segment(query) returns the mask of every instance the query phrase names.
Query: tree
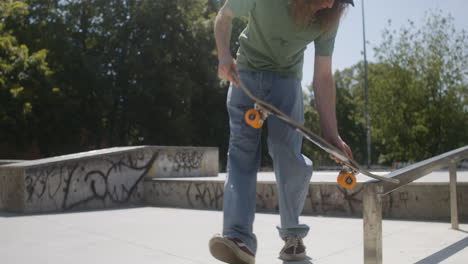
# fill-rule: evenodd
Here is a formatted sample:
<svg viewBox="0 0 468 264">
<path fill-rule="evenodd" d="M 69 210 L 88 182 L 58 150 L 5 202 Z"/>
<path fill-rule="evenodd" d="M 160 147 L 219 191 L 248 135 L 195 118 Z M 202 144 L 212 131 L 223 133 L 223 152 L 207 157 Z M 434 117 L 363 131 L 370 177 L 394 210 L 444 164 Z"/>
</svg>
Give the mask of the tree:
<svg viewBox="0 0 468 264">
<path fill-rule="evenodd" d="M 0 153 L 8 158 L 36 158 L 120 145 L 150 144 L 155 145 L 194 145 L 219 146 L 222 160 L 227 149 L 228 125 L 225 105 L 226 85 L 217 78 L 217 63 L 213 33 L 213 22 L 218 1 L 196 0 L 192 1 L 134 0 L 125 1 L 119 0 L 62 1 L 58 0 L 25 0 L 28 6 L 21 18 L 9 20 L 8 26 L 14 31 L 14 37 L 32 50 L 43 50 L 44 62 L 48 67 L 48 83 L 43 83 L 30 94 L 35 100 L 31 105 L 31 114 L 35 118 L 26 120 L 24 124 L 34 129 L 26 129 L 32 139 L 28 139 L 19 132 L 23 129 L 15 122 L 5 123 L 5 131 L 9 129 L 17 142 L 22 142 L 26 147 L 14 154 L 0 147 Z M 33 156 L 25 156 L 34 141 L 38 152 Z M 245 24 L 240 20 L 235 22 L 233 32 L 240 32 Z M 233 50 L 238 46 L 237 36 L 233 37 Z"/>
<path fill-rule="evenodd" d="M 468 45 L 466 31 L 456 31 L 453 25 L 453 18 L 436 11 L 428 14 L 423 26 L 419 30 L 410 20 L 407 27 L 403 27 L 399 31 L 388 28 L 383 32 L 383 40 L 375 49 L 377 61 L 369 64 L 369 82 L 372 143 L 372 162 L 389 165 L 397 161 L 412 162 L 425 159 L 461 146 L 468 144 L 468 103 L 466 97 L 468 93 L 467 71 L 468 67 Z M 365 141 L 363 63 L 362 62 L 334 74 L 337 91 L 337 117 L 341 136 L 352 148 L 357 161 L 363 162 L 366 145 Z M 318 131 L 318 115 L 312 107 L 306 106 L 306 125 Z M 314 156 L 319 157 L 319 164 L 326 163 L 326 157 L 312 149 Z M 310 151 L 310 147 L 305 146 L 306 151 Z M 310 105 L 314 105 L 312 96 Z"/>
<path fill-rule="evenodd" d="M 378 162 L 405 161 L 412 162 L 430 157 L 464 145 L 468 143 L 468 135 L 465 131 L 468 127 L 468 117 L 466 95 L 468 91 L 467 75 L 468 63 L 468 45 L 466 31 L 457 32 L 453 24 L 453 19 L 450 15 L 446 17 L 439 11 L 427 14 L 425 22 L 421 29 L 417 29 L 411 20 L 407 27 L 402 27 L 399 32 L 386 29 L 383 35 L 383 42 L 374 49 L 379 63 L 370 68 L 370 95 L 372 122 L 372 132 L 377 151 L 381 154 Z"/>
<path fill-rule="evenodd" d="M 0 131 L 3 131 L 0 135 L 0 147 L 6 152 L 13 156 L 22 151 L 34 151 L 34 134 L 38 126 L 36 112 L 37 101 L 47 97 L 53 98 L 55 91 L 49 84 L 49 77 L 52 73 L 46 61 L 47 54 L 47 50 L 43 49 L 32 52 L 25 44 L 20 44 L 14 35 L 14 29 L 12 25 L 20 21 L 28 14 L 27 9 L 27 5 L 18 1 L 0 0 Z M 0 153 L 1 156 L 6 154 Z"/>
<path fill-rule="evenodd" d="M 340 135 L 347 144 L 352 148 L 354 159 L 359 162 L 363 162 L 365 157 L 366 141 L 362 135 L 365 135 L 365 121 L 363 111 L 364 104 L 359 94 L 355 94 L 361 84 L 359 81 L 360 69 L 361 64 L 358 64 L 342 71 L 336 71 L 334 75 L 336 90 L 337 103 L 336 108 L 337 122 Z M 315 106 L 315 100 L 312 86 L 309 86 L 309 94 L 304 94 L 305 102 L 305 126 L 313 132 L 320 135 L 321 131 L 319 124 L 319 116 Z M 325 165 L 332 166 L 337 164 L 329 158 L 329 155 L 311 143 L 305 142 L 303 151 L 307 156 L 312 157 L 316 165 Z"/>
</svg>

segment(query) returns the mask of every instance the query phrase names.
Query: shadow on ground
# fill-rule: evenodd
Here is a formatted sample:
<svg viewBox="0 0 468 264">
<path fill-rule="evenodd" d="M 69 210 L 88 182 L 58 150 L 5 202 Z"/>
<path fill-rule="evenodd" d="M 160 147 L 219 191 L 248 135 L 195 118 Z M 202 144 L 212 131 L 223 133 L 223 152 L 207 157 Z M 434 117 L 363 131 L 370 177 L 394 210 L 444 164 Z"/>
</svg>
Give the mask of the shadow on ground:
<svg viewBox="0 0 468 264">
<path fill-rule="evenodd" d="M 310 260 L 312 260 L 311 258 L 306 256 L 306 259 L 299 261 L 283 261 L 282 264 L 312 264 L 314 263 Z"/>
<path fill-rule="evenodd" d="M 445 260 L 454 255 L 458 252 L 468 247 L 468 237 L 465 237 L 465 238 L 431 255 L 415 263 L 416 264 L 424 264 L 439 263 Z M 461 230 L 461 231 L 466 233 L 466 231 Z"/>
</svg>

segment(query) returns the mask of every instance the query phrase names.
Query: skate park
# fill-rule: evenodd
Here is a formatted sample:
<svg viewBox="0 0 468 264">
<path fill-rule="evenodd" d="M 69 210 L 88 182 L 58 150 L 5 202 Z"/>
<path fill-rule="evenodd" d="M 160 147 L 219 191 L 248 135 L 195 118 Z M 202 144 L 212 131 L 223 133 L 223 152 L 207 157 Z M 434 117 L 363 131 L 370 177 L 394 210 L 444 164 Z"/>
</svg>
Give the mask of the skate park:
<svg viewBox="0 0 468 264">
<path fill-rule="evenodd" d="M 299 0 L 278 0 L 285 8 L 270 4 L 270 0 L 244 0 L 30 1 L 0 0 L 0 264 L 116 263 L 215 264 L 227 253 L 213 254 L 211 240 L 214 234 L 222 233 L 224 190 L 243 190 L 227 183 L 229 173 L 244 176 L 229 169 L 232 129 L 232 90 L 241 77 L 250 76 L 244 94 L 255 102 L 236 102 L 249 129 L 265 123 L 256 153 L 260 155 L 256 189 L 250 188 L 251 194 L 232 201 L 256 198 L 254 232 L 258 240 L 256 264 L 311 264 L 468 263 L 468 39 L 467 0 L 432 1 Z M 307 258 L 297 262 L 281 260 L 288 239 L 277 234 L 282 218 L 289 209 L 298 211 L 296 206 L 283 206 L 280 214 L 278 189 L 294 182 L 291 178 L 278 185 L 275 176 L 273 159 L 299 143 L 289 144 L 285 136 L 276 137 L 282 146 L 271 153 L 269 136 L 283 130 L 285 126 L 268 127 L 279 119 L 304 137 L 301 153 L 313 162 L 312 179 L 296 186 L 307 193 L 299 221 L 311 228 L 304 240 Z M 232 18 L 221 10 L 226 2 L 258 4 L 236 8 L 237 18 L 220 23 L 220 17 Z M 297 27 L 286 27 L 284 21 L 318 26 L 297 34 Z M 294 106 L 303 113 L 282 115 L 275 107 Z M 303 258 L 304 248 L 297 238 L 292 255 Z M 254 173 L 252 164 L 244 160 L 234 167 Z M 247 40 L 252 40 L 250 54 L 242 54 Z M 290 202 L 298 192 L 294 189 L 285 197 Z M 256 65 L 248 75 L 246 59 Z M 335 12 L 312 18 L 319 10 Z M 266 15 L 251 17 L 256 8 Z M 294 164 L 277 157 L 284 166 Z M 226 35 L 220 49 L 219 38 Z M 244 144 L 245 150 L 255 144 Z"/>
<path fill-rule="evenodd" d="M 30 161 L 5 160 L 0 167 L 0 226 L 3 263 L 56 263 L 60 262 L 77 263 L 101 261 L 123 263 L 131 260 L 147 263 L 217 263 L 209 254 L 206 244 L 211 234 L 221 231 L 223 185 L 227 174 L 218 172 L 218 148 L 141 146 L 113 148 Z M 400 185 L 388 184 L 358 176 L 358 185 L 349 191 L 336 183 L 336 171 L 315 170 L 301 220 L 311 226 L 311 235 L 305 242 L 311 250 L 305 263 L 340 263 L 346 261 L 353 263 L 462 263 L 468 256 L 468 210 L 468 171 L 457 168 L 468 155 L 468 146 L 390 172 L 380 171 L 375 173 L 400 178 Z M 257 263 L 282 263 L 277 257 L 276 232 L 272 232 L 279 221 L 274 176 L 273 172 L 259 172 L 257 188 L 257 211 L 255 227 L 260 243 Z"/>
</svg>

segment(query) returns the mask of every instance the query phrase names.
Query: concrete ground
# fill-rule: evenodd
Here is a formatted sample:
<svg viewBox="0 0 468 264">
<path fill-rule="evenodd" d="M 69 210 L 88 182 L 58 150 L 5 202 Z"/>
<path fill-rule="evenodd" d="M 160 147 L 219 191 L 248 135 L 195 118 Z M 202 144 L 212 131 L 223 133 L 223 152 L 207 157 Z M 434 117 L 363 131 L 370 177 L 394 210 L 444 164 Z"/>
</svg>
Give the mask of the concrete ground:
<svg viewBox="0 0 468 264">
<path fill-rule="evenodd" d="M 61 263 L 76 264 L 107 263 L 117 264 L 124 263 L 205 264 L 219 263 L 210 256 L 207 245 L 212 234 L 220 232 L 222 223 L 222 213 L 217 211 L 205 211 L 178 209 L 144 207 L 138 208 L 42 215 L 23 216 L 0 212 L 0 264 L 20 264 L 24 263 L 47 264 Z M 407 221 L 383 220 L 383 253 L 384 263 L 416 263 L 420 264 L 435 263 L 466 264 L 468 259 L 468 224 L 460 224 L 460 230 L 451 230 L 448 223 Z M 305 241 L 310 259 L 302 262 L 290 262 L 295 264 L 356 263 L 363 263 L 362 219 L 304 216 L 300 220 L 312 228 Z M 255 230 L 259 241 L 259 246 L 256 264 L 285 264 L 276 257 L 282 245 L 275 228 L 280 216 L 272 214 L 256 214 Z"/>
</svg>

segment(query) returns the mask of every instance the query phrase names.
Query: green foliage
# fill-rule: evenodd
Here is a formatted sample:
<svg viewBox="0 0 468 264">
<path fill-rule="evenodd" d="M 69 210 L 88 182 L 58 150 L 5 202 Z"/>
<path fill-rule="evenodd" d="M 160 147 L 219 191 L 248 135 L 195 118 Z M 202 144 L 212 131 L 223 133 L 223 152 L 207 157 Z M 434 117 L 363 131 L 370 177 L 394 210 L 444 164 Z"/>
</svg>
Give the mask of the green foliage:
<svg viewBox="0 0 468 264">
<path fill-rule="evenodd" d="M 453 25 L 453 18 L 444 16 L 440 11 L 428 14 L 424 26 L 418 30 L 413 22 L 409 21 L 408 26 L 396 31 L 389 28 L 384 31 L 382 43 L 375 48 L 377 63 L 369 63 L 369 98 L 371 122 L 372 148 L 372 163 L 388 164 L 399 161 L 412 162 L 428 158 L 461 146 L 468 144 L 468 103 L 466 97 L 468 93 L 467 71 L 468 67 L 468 45 L 466 31 L 457 32 Z M 350 143 L 358 161 L 362 162 L 366 152 L 365 138 L 363 62 L 352 67 L 335 73 L 335 79 L 337 87 L 337 113 L 340 133 L 344 139 Z M 343 98 L 340 94 L 346 94 Z"/>
<path fill-rule="evenodd" d="M 32 139 L 28 140 L 20 134 L 15 134 L 22 129 L 13 122 L 8 125 L 17 142 L 25 142 L 26 147 L 17 153 L 8 152 L 2 147 L 0 155 L 9 158 L 23 158 L 30 149 L 32 142 L 36 142 L 37 156 L 47 156 L 118 145 L 148 144 L 171 145 L 198 145 L 221 146 L 221 154 L 227 148 L 227 116 L 225 108 L 225 88 L 218 80 L 216 71 L 217 61 L 214 51 L 213 26 L 216 5 L 207 6 L 206 1 L 200 0 L 189 1 L 137 0 L 124 1 L 118 0 L 65 1 L 53 0 L 26 0 L 29 7 L 21 19 L 12 19 L 9 28 L 13 28 L 16 39 L 25 45 L 23 50 L 42 50 L 30 56 L 31 63 L 40 60 L 47 50 L 47 64 L 35 67 L 38 71 L 48 65 L 54 73 L 49 83 L 42 83 L 40 89 L 50 91 L 47 95 L 32 89 L 31 96 L 38 99 L 25 106 L 26 112 L 34 118 L 35 128 L 31 130 Z M 9 96 L 21 94 L 32 87 L 25 85 L 12 90 Z M 14 64 L 9 61 L 1 65 L 11 68 Z M 7 113 L 5 119 L 12 119 L 12 113 Z"/>
<path fill-rule="evenodd" d="M 185 0 L 85 0 L 68 1 L 54 0 L 30 0 L 20 1 L 0 0 L 0 158 L 35 158 L 113 146 L 137 144 L 219 146 L 223 166 L 228 143 L 228 123 L 225 103 L 226 85 L 217 78 L 217 62 L 213 32 L 214 15 L 223 1 Z M 467 144 L 468 140 L 467 69 L 468 60 L 466 32 L 457 32 L 453 27 L 453 19 L 440 13 L 430 14 L 424 27 L 416 29 L 413 23 L 399 31 L 386 30 L 382 43 L 376 48 L 377 62 L 369 64 L 370 102 L 374 162 L 415 161 Z M 365 157 L 365 130 L 362 62 L 352 67 L 335 73 L 337 92 L 337 114 L 341 137 L 353 148 L 356 159 L 362 163 Z M 305 124 L 315 132 L 320 133 L 313 95 L 306 97 Z M 322 151 L 306 143 L 303 151 L 319 165 L 335 164 Z M 233 55 L 238 47 L 237 36 L 245 28 L 246 19 L 235 19 L 231 42 Z M 266 158 L 264 166 L 271 162 Z M 263 156 L 267 158 L 266 146 Z"/>
<path fill-rule="evenodd" d="M 446 17 L 439 11 L 427 15 L 426 22 L 421 29 L 416 29 L 410 20 L 408 27 L 403 27 L 399 32 L 386 30 L 383 35 L 383 43 L 374 49 L 379 62 L 371 68 L 370 79 L 370 90 L 372 121 L 372 132 L 377 152 L 381 153 L 378 162 L 405 161 L 413 162 L 468 144 L 468 119 L 466 95 L 468 94 L 467 72 L 468 66 L 468 47 L 466 31 L 457 32 L 454 27 L 452 17 Z"/>
<path fill-rule="evenodd" d="M 315 107 L 315 100 L 313 96 L 313 89 L 311 85 L 309 88 L 309 93 L 303 93 L 304 101 L 304 113 L 305 127 L 317 134 L 320 135 L 320 131 L 319 118 L 318 112 Z M 321 165 L 321 166 L 326 165 L 330 165 L 331 161 L 325 153 L 320 149 L 314 145 L 305 140 L 302 148 L 302 152 L 308 157 L 313 160 L 314 166 Z"/>
<path fill-rule="evenodd" d="M 38 101 L 43 100 L 45 96 L 50 96 L 52 91 L 48 89 L 48 78 L 52 73 L 46 61 L 47 55 L 47 50 L 43 49 L 31 53 L 27 46 L 19 43 L 17 39 L 14 35 L 15 31 L 11 27 L 13 21 L 24 19 L 27 14 L 27 5 L 21 2 L 1 0 L 0 3 L 0 132 L 0 147 L 10 153 L 27 150 L 33 142 L 34 137 L 33 133 L 37 127 L 36 108 L 38 105 Z"/>
<path fill-rule="evenodd" d="M 336 89 L 337 103 L 336 107 L 339 132 L 344 141 L 353 149 L 354 159 L 362 163 L 366 156 L 365 120 L 363 112 L 364 103 L 355 93 L 362 83 L 357 82 L 359 71 L 359 65 L 341 71 L 337 71 L 334 76 Z M 305 102 L 305 126 L 320 136 L 321 132 L 319 122 L 319 116 L 315 106 L 315 101 L 312 86 L 309 86 L 309 94 L 304 94 Z M 305 141 L 303 148 L 305 154 L 313 159 L 316 166 L 334 166 L 337 164 L 330 159 L 328 154 L 309 142 Z"/>
</svg>

